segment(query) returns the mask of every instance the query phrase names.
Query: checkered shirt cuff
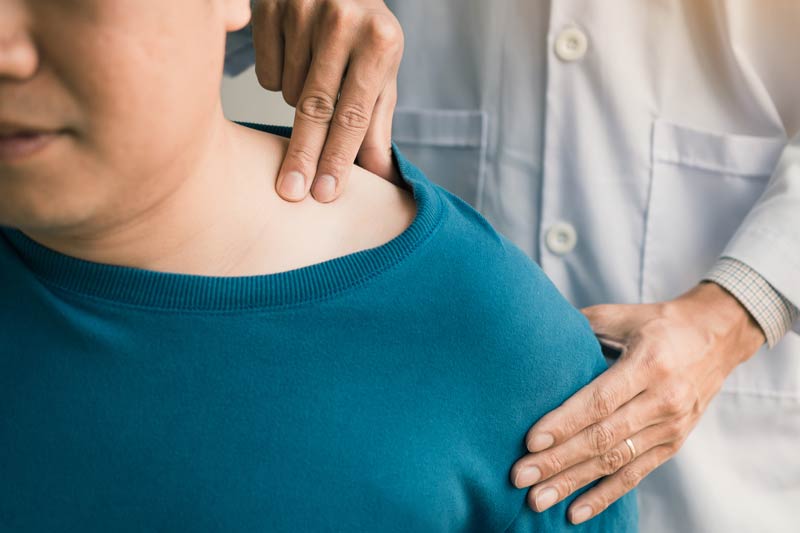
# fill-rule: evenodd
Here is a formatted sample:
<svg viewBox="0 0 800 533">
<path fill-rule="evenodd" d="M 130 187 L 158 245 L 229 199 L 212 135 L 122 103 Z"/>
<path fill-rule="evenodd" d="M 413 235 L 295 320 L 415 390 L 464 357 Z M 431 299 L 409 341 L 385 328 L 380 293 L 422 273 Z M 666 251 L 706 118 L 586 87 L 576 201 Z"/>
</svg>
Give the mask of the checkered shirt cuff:
<svg viewBox="0 0 800 533">
<path fill-rule="evenodd" d="M 793 322 L 798 318 L 798 309 L 777 291 L 757 272 L 746 264 L 731 257 L 722 257 L 704 279 L 718 284 L 729 292 L 749 311 L 764 333 L 768 346 L 773 347 L 792 328 Z"/>
</svg>

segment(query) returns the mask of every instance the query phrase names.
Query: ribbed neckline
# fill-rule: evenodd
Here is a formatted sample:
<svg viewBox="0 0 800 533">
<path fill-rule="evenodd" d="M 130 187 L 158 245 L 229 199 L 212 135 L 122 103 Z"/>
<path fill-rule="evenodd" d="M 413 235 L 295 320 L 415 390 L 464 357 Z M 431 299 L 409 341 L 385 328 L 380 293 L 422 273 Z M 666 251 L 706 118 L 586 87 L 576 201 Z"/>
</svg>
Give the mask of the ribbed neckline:
<svg viewBox="0 0 800 533">
<path fill-rule="evenodd" d="M 410 226 L 401 234 L 383 245 L 309 266 L 281 273 L 241 277 L 214 277 L 166 273 L 90 262 L 64 255 L 38 244 L 16 229 L 0 228 L 0 232 L 8 241 L 31 271 L 43 282 L 60 289 L 121 304 L 162 309 L 201 311 L 231 311 L 292 306 L 325 298 L 353 287 L 389 269 L 411 253 L 435 230 L 442 213 L 441 200 L 432 183 L 393 146 L 393 153 L 403 178 L 412 188 L 418 211 Z M 291 134 L 291 128 L 242 123 L 246 126 L 287 137 Z"/>
</svg>

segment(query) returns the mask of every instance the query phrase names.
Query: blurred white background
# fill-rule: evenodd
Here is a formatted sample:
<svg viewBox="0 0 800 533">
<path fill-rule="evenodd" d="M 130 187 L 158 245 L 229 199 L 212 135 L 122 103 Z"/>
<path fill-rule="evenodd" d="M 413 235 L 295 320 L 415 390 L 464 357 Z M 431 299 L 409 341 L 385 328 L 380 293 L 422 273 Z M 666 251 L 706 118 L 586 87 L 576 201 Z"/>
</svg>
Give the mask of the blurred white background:
<svg viewBox="0 0 800 533">
<path fill-rule="evenodd" d="M 284 102 L 281 93 L 265 91 L 259 84 L 253 66 L 235 78 L 225 77 L 222 86 L 222 98 L 225 115 L 231 120 L 255 122 L 266 124 L 283 125 L 292 125 L 295 110 Z"/>
</svg>

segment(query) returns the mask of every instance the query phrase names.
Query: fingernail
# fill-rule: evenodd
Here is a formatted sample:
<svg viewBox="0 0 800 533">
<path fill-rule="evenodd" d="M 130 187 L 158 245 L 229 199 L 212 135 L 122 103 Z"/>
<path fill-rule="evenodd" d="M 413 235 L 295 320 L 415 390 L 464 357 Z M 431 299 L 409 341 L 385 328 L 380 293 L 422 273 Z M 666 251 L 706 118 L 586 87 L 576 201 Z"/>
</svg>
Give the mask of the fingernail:
<svg viewBox="0 0 800 533">
<path fill-rule="evenodd" d="M 302 200 L 305 195 L 305 178 L 300 172 L 292 171 L 285 175 L 282 180 L 279 187 L 281 195 L 287 199 L 296 200 Z"/>
<path fill-rule="evenodd" d="M 590 506 L 584 505 L 575 510 L 572 514 L 572 524 L 578 524 L 587 520 L 591 517 L 592 513 L 592 509 Z"/>
<path fill-rule="evenodd" d="M 548 448 L 553 445 L 554 441 L 554 437 L 548 433 L 542 433 L 534 436 L 528 443 L 528 450 L 531 452 L 536 452 L 541 451 Z"/>
<path fill-rule="evenodd" d="M 336 190 L 336 179 L 330 175 L 322 175 L 315 180 L 313 194 L 315 199 L 321 202 L 328 202 L 333 201 Z"/>
<path fill-rule="evenodd" d="M 535 466 L 532 466 L 521 469 L 515 480 L 515 485 L 519 488 L 530 486 L 538 482 L 541 477 L 541 472 L 539 468 Z"/>
<path fill-rule="evenodd" d="M 553 488 L 546 488 L 539 493 L 536 497 L 536 504 L 539 511 L 543 511 L 550 507 L 555 503 L 558 498 L 558 492 Z"/>
</svg>

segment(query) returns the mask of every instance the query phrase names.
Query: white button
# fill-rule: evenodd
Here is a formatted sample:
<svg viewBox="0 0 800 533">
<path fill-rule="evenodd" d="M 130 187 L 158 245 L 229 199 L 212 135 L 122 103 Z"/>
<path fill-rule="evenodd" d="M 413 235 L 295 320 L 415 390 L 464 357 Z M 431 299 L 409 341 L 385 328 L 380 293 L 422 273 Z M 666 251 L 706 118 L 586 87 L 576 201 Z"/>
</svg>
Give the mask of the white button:
<svg viewBox="0 0 800 533">
<path fill-rule="evenodd" d="M 564 222 L 558 222 L 549 228 L 546 234 L 546 245 L 551 252 L 557 255 L 564 255 L 572 251 L 575 247 L 577 243 L 577 234 L 575 229 L 571 224 Z"/>
<path fill-rule="evenodd" d="M 568 27 L 559 34 L 555 42 L 555 53 L 561 60 L 569 62 L 581 59 L 585 54 L 588 48 L 588 39 L 585 33 L 576 27 Z"/>
</svg>

